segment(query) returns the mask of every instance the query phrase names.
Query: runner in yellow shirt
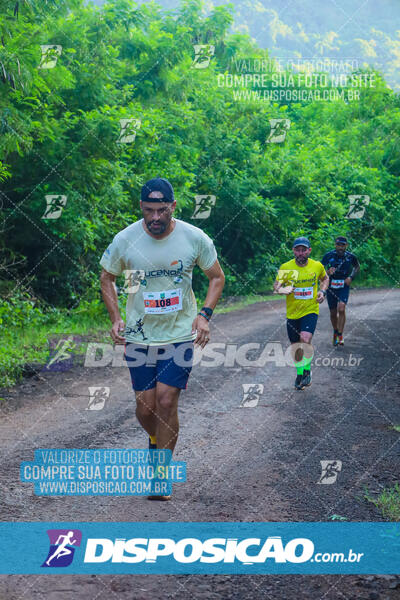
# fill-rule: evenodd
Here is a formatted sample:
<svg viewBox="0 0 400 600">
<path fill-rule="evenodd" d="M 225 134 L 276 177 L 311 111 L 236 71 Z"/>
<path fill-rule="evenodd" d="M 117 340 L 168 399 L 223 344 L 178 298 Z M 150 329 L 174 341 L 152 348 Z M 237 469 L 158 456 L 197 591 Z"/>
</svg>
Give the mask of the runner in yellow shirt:
<svg viewBox="0 0 400 600">
<path fill-rule="evenodd" d="M 299 237 L 294 241 L 293 248 L 294 258 L 280 266 L 277 277 L 274 283 L 274 293 L 286 294 L 287 324 L 287 330 L 289 339 L 292 345 L 292 355 L 296 366 L 297 372 L 295 383 L 295 388 L 300 390 L 311 384 L 311 370 L 312 352 L 309 351 L 312 338 L 316 327 L 319 311 L 319 304 L 323 302 L 329 283 L 329 278 L 322 263 L 309 258 L 311 251 L 311 245 L 307 237 Z M 320 282 L 320 288 L 318 292 L 318 282 Z"/>
</svg>

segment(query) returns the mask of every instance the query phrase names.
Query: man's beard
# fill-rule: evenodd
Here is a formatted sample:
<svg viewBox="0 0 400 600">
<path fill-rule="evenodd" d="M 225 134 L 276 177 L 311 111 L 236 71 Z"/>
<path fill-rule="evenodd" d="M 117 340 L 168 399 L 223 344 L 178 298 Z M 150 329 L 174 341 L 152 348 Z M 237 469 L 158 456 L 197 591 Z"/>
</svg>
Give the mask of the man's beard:
<svg viewBox="0 0 400 600">
<path fill-rule="evenodd" d="M 296 260 L 299 264 L 303 265 L 304 263 L 305 265 L 308 259 L 308 257 L 304 256 L 302 257 L 297 257 Z"/>
<path fill-rule="evenodd" d="M 155 227 L 154 229 L 153 225 L 156 223 L 152 221 L 146 224 L 146 225 L 149 231 L 155 235 L 159 235 L 164 233 L 168 227 L 169 223 L 164 223 L 158 222 L 159 227 Z"/>
</svg>

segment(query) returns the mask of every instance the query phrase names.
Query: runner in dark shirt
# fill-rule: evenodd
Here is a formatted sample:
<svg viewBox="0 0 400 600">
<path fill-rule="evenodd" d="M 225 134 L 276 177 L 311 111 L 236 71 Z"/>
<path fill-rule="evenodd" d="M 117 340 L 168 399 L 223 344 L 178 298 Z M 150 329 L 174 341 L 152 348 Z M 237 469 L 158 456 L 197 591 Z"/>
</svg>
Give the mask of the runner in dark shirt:
<svg viewBox="0 0 400 600">
<path fill-rule="evenodd" d="M 330 316 L 332 325 L 334 330 L 333 341 L 333 346 L 344 345 L 343 332 L 346 318 L 345 309 L 349 298 L 350 286 L 360 268 L 357 257 L 346 249 L 348 245 L 347 239 L 343 236 L 338 236 L 335 241 L 335 250 L 330 251 L 325 254 L 321 261 L 325 268 L 330 280 L 327 296 L 328 305 L 330 310 Z"/>
</svg>

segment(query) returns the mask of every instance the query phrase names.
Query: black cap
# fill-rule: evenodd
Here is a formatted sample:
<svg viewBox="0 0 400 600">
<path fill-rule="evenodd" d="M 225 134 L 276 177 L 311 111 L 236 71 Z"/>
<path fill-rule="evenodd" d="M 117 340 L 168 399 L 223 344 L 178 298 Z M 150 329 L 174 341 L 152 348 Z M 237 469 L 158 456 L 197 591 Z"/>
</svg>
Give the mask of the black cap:
<svg viewBox="0 0 400 600">
<path fill-rule="evenodd" d="M 294 249 L 294 247 L 302 245 L 308 248 L 312 247 L 311 246 L 310 241 L 305 237 L 299 237 L 294 240 L 293 247 Z"/>
<path fill-rule="evenodd" d="M 344 236 L 338 236 L 337 238 L 336 236 L 335 242 L 338 243 L 343 244 L 347 244 L 348 242 L 347 238 Z"/>
<path fill-rule="evenodd" d="M 152 179 L 148 181 L 142 186 L 141 191 L 141 201 L 154 202 L 174 202 L 174 194 L 172 186 L 168 180 L 158 177 Z M 158 198 L 148 197 L 150 193 L 156 191 L 160 192 L 164 195 L 162 198 Z"/>
</svg>

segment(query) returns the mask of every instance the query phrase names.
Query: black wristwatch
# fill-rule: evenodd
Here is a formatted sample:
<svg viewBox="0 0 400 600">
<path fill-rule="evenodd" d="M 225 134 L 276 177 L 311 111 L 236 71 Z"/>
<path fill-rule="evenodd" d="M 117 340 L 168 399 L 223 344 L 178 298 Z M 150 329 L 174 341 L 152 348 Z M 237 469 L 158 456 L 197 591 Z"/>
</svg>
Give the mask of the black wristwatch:
<svg viewBox="0 0 400 600">
<path fill-rule="evenodd" d="M 327 294 L 326 290 L 320 290 L 323 294 L 325 298 L 327 295 Z"/>
<path fill-rule="evenodd" d="M 207 307 L 202 307 L 202 308 L 198 314 L 204 317 L 209 321 L 213 313 L 213 311 L 211 308 Z"/>
</svg>

